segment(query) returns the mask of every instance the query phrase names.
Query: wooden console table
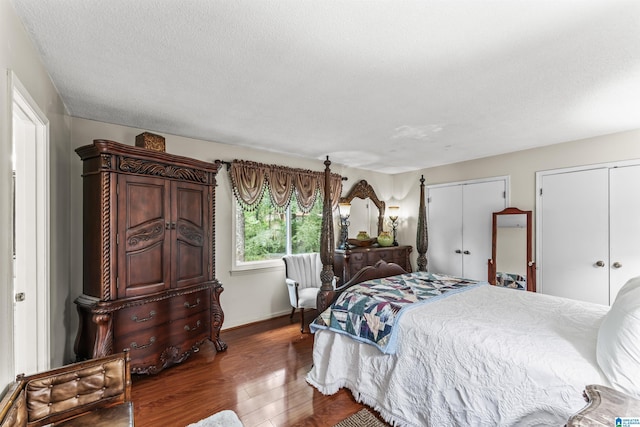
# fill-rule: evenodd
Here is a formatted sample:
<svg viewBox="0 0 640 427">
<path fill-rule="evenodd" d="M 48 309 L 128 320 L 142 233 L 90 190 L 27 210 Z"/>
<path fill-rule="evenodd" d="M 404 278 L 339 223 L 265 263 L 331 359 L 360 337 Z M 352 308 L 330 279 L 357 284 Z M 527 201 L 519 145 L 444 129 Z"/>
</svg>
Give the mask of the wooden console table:
<svg viewBox="0 0 640 427">
<path fill-rule="evenodd" d="M 584 396 L 588 403 L 587 406 L 577 413 L 569 418 L 566 427 L 595 427 L 616 426 L 616 418 L 640 418 L 640 401 L 614 389 L 601 385 L 586 385 L 584 392 Z"/>
<path fill-rule="evenodd" d="M 377 261 L 381 260 L 398 264 L 408 272 L 412 271 L 410 260 L 410 255 L 412 251 L 412 246 L 396 246 L 384 247 L 373 246 L 369 247 L 353 247 L 344 250 L 336 249 L 334 255 L 334 270 L 335 274 L 339 279 L 338 286 L 348 281 L 361 269 L 367 266 L 373 266 Z"/>
</svg>

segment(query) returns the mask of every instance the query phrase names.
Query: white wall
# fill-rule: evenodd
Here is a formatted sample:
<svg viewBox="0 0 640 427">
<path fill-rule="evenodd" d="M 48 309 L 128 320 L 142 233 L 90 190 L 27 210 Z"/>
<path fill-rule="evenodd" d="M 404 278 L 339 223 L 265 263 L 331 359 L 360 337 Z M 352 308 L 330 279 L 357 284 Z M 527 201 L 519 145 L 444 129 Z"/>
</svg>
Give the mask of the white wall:
<svg viewBox="0 0 640 427">
<path fill-rule="evenodd" d="M 417 215 L 419 203 L 419 180 L 422 173 L 425 177 L 427 185 L 506 175 L 510 176 L 510 204 L 523 210 L 533 210 L 535 223 L 535 173 L 538 171 L 640 158 L 640 129 L 630 131 L 564 143 L 497 156 L 495 156 L 407 173 L 394 175 L 394 185 L 396 196 L 403 197 L 401 204 L 403 210 L 409 217 L 406 221 L 407 227 L 403 228 L 399 234 L 403 241 L 411 242 L 415 247 L 415 232 L 417 225 Z M 413 252 L 414 265 L 417 254 Z"/>
<path fill-rule="evenodd" d="M 76 316 L 75 312 L 69 312 L 69 228 L 68 205 L 69 201 L 70 119 L 60 98 L 41 62 L 39 54 L 32 44 L 13 8 L 10 0 L 0 0 L 0 195 L 0 229 L 4 230 L 0 235 L 0 341 L 3 346 L 0 356 L 0 390 L 14 378 L 12 362 L 12 326 L 13 296 L 11 274 L 11 220 L 11 117 L 8 108 L 10 101 L 7 85 L 7 71 L 11 69 L 49 120 L 50 130 L 51 233 L 50 237 L 51 249 L 50 271 L 51 275 L 51 366 L 60 366 L 69 355 L 69 350 L 74 343 L 68 341 L 67 333 L 70 316 Z"/>
</svg>

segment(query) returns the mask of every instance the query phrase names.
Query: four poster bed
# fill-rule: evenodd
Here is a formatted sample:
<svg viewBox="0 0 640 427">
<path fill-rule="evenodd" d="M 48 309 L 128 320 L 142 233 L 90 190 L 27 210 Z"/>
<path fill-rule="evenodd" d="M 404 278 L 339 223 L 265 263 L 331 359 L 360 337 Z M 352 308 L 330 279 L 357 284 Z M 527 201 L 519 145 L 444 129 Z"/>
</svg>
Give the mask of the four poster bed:
<svg viewBox="0 0 640 427">
<path fill-rule="evenodd" d="M 381 262 L 360 271 L 350 282 L 335 290 L 331 288 L 333 249 L 330 201 L 325 198 L 324 226 L 322 234 L 323 286 L 318 296 L 318 308 L 321 314 L 311 325 L 314 336 L 313 366 L 307 377 L 308 382 L 324 394 L 332 394 L 344 387 L 350 389 L 356 400 L 373 408 L 393 426 L 440 426 L 447 425 L 504 426 L 564 425 L 571 416 L 586 406 L 582 395 L 587 383 L 611 386 L 640 398 L 640 389 L 634 383 L 640 373 L 640 344 L 640 320 L 623 322 L 625 310 L 635 310 L 635 317 L 640 319 L 640 280 L 628 282 L 613 308 L 530 292 L 520 292 L 479 282 L 426 272 L 426 222 L 424 204 L 424 181 L 422 177 L 418 229 L 419 272 L 407 273 L 398 265 Z M 327 158 L 325 172 L 328 177 L 330 163 Z M 619 355 L 631 351 L 627 359 Z"/>
</svg>

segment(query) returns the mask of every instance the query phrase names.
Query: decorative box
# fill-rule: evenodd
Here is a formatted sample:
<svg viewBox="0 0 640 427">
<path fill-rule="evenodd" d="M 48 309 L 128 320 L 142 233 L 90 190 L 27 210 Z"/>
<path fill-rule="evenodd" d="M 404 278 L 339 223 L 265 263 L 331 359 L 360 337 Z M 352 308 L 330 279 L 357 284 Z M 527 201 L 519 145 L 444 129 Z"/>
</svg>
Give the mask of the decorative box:
<svg viewBox="0 0 640 427">
<path fill-rule="evenodd" d="M 165 144 L 165 139 L 163 136 L 147 132 L 144 132 L 136 136 L 135 146 L 140 147 L 147 149 L 161 152 L 165 152 L 166 149 Z"/>
</svg>

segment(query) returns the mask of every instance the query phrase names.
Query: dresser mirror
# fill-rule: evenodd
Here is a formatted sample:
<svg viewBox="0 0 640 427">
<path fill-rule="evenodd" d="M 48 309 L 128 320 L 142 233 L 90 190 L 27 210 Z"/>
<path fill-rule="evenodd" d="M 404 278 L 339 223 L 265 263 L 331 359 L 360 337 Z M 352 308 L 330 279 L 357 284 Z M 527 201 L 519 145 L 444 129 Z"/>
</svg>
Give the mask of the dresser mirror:
<svg viewBox="0 0 640 427">
<path fill-rule="evenodd" d="M 349 237 L 355 238 L 360 231 L 366 231 L 370 237 L 377 237 L 383 230 L 383 225 L 385 210 L 385 202 L 379 200 L 375 192 L 371 186 L 366 180 L 359 180 L 352 188 L 345 197 L 340 198 L 339 203 L 349 203 L 351 206 L 349 220 Z"/>
<path fill-rule="evenodd" d="M 514 207 L 510 207 L 498 212 L 493 212 L 492 229 L 492 258 L 488 260 L 488 281 L 494 285 L 536 292 L 535 275 L 535 263 L 532 258 L 532 211 L 524 211 Z"/>
</svg>

